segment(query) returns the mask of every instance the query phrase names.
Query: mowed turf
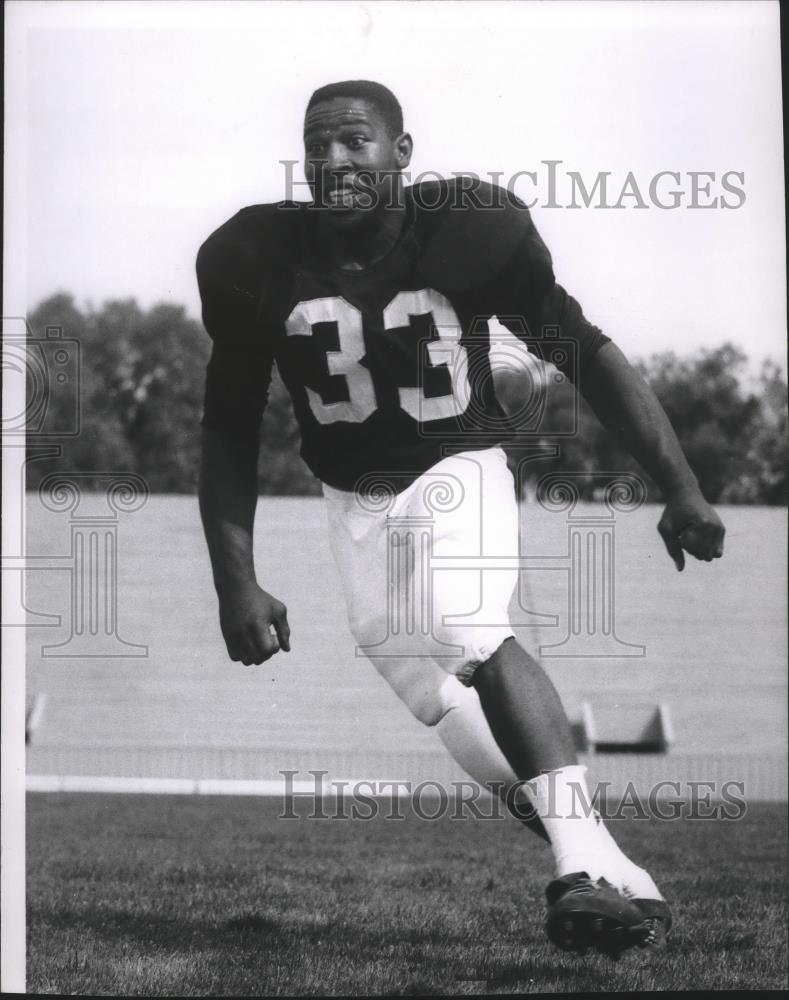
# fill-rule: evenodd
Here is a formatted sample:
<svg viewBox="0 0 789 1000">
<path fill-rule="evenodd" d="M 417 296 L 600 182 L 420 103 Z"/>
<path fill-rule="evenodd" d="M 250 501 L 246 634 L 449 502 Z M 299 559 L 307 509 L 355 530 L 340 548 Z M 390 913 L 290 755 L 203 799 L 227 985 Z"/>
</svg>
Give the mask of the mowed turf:
<svg viewBox="0 0 789 1000">
<path fill-rule="evenodd" d="M 675 906 L 676 925 L 666 952 L 658 955 L 631 952 L 615 964 L 597 955 L 575 958 L 554 950 L 545 940 L 543 891 L 552 871 L 548 849 L 511 819 L 423 821 L 403 802 L 404 820 L 385 819 L 388 804 L 374 820 L 282 820 L 278 799 L 210 797 L 34 794 L 28 797 L 28 991 L 142 995 L 499 993 L 786 987 L 787 940 L 784 878 L 787 832 L 785 805 L 752 805 L 742 820 L 614 821 L 611 829 L 628 852 L 649 867 Z"/>
</svg>

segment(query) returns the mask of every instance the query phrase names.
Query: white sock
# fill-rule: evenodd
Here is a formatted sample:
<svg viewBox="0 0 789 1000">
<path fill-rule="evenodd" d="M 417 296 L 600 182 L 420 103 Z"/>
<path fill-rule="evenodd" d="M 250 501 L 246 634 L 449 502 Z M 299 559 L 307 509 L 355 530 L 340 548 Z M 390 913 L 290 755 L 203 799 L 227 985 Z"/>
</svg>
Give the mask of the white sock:
<svg viewBox="0 0 789 1000">
<path fill-rule="evenodd" d="M 436 726 L 437 734 L 452 757 L 468 775 L 485 788 L 492 782 L 502 783 L 506 790 L 518 782 L 517 776 L 502 753 L 491 732 L 476 692 L 458 682 L 457 689 L 453 686 L 453 705 Z"/>
<path fill-rule="evenodd" d="M 653 879 L 646 870 L 637 865 L 627 857 L 618 845 L 601 819 L 597 814 L 598 831 L 607 845 L 608 849 L 616 860 L 616 879 L 609 879 L 619 891 L 631 898 L 662 900 L 664 899 Z"/>
<path fill-rule="evenodd" d="M 520 787 L 516 796 L 524 804 L 531 804 L 542 818 L 557 860 L 557 876 L 585 870 L 593 878 L 603 877 L 630 898 L 663 899 L 649 873 L 632 862 L 621 850 L 596 811 L 587 820 L 582 817 L 585 804 L 591 802 L 585 777 L 585 766 L 572 765 L 539 777 Z M 485 788 L 492 782 L 501 783 L 507 790 L 519 781 L 493 737 L 477 695 L 473 689 L 459 685 L 453 692 L 453 705 L 436 726 L 437 734 L 452 757 L 470 777 Z M 568 813 L 577 815 L 560 822 L 556 801 L 560 786 L 566 799 L 569 788 Z M 540 812 L 535 793 L 544 800 L 544 811 Z M 555 818 L 546 820 L 545 814 L 551 806 Z"/>
<path fill-rule="evenodd" d="M 611 882 L 616 870 L 613 852 L 602 834 L 593 810 L 585 778 L 586 767 L 581 765 L 570 765 L 544 773 L 529 781 L 524 787 L 549 836 L 555 860 L 557 877 L 584 871 L 594 880 L 604 877 Z"/>
</svg>

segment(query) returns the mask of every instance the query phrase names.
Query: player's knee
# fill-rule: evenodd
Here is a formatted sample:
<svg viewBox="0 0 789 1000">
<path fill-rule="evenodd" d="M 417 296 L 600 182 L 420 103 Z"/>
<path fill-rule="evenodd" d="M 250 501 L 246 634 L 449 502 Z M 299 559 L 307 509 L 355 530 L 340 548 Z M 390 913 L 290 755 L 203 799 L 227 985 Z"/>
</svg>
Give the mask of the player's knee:
<svg viewBox="0 0 789 1000">
<path fill-rule="evenodd" d="M 493 659 L 506 641 L 515 638 L 509 625 L 484 629 L 468 629 L 448 630 L 446 634 L 451 642 L 463 651 L 454 662 L 451 658 L 447 660 L 448 671 L 465 687 L 475 687 L 476 678 L 485 665 Z"/>
<path fill-rule="evenodd" d="M 367 647 L 373 647 L 384 639 L 386 635 L 386 622 L 385 617 L 379 614 L 360 613 L 351 611 L 348 618 L 350 631 L 357 645 L 363 649 Z"/>
<path fill-rule="evenodd" d="M 429 689 L 416 690 L 411 697 L 409 707 L 416 718 L 426 726 L 433 727 L 439 724 L 446 716 L 453 709 L 462 707 L 466 700 L 477 695 L 461 683 L 452 675 L 445 675 L 440 684 Z"/>
<path fill-rule="evenodd" d="M 436 726 L 446 714 L 448 709 L 434 691 L 423 691 L 402 699 L 416 719 L 429 728 Z"/>
<path fill-rule="evenodd" d="M 447 704 L 441 684 L 432 676 L 420 676 L 418 669 L 409 670 L 396 677 L 386 677 L 399 697 L 418 721 L 428 727 L 436 726 L 451 707 Z M 418 667 L 418 661 L 414 664 Z"/>
<path fill-rule="evenodd" d="M 462 687 L 455 678 L 448 675 L 438 667 L 432 659 L 426 656 L 397 658 L 372 658 L 375 667 L 415 718 L 424 725 L 430 727 L 436 726 L 454 705 L 453 690 Z"/>
</svg>

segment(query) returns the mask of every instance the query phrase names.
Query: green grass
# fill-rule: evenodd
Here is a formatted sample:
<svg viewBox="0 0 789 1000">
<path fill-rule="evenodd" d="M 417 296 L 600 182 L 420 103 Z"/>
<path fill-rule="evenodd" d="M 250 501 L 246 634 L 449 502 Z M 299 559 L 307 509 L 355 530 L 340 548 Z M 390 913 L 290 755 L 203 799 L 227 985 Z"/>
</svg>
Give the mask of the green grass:
<svg viewBox="0 0 789 1000">
<path fill-rule="evenodd" d="M 548 850 L 512 821 L 422 821 L 406 808 L 406 820 L 278 820 L 281 804 L 274 799 L 38 794 L 28 798 L 28 991 L 144 995 L 497 993 L 786 988 L 787 935 L 784 878 L 787 827 L 785 806 L 752 806 L 741 821 L 614 822 L 611 830 L 629 854 L 649 867 L 675 907 L 676 924 L 667 951 L 654 957 L 632 952 L 615 964 L 595 955 L 575 959 L 553 949 L 543 937 L 543 892 L 552 870 Z"/>
</svg>

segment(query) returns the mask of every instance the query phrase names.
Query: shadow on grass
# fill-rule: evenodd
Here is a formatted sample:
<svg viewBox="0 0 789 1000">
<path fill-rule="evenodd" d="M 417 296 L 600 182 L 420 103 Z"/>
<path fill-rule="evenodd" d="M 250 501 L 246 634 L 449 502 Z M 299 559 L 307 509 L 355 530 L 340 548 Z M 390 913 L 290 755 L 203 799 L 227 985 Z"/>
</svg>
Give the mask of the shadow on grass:
<svg viewBox="0 0 789 1000">
<path fill-rule="evenodd" d="M 244 912 L 223 920 L 190 917 L 184 918 L 158 913 L 131 912 L 118 908 L 89 911 L 66 907 L 43 910 L 30 906 L 29 922 L 52 931 L 87 931 L 107 941 L 135 941 L 146 946 L 191 952 L 203 948 L 212 951 L 225 946 L 258 948 L 262 939 L 269 945 L 328 944 L 352 944 L 355 949 L 383 950 L 401 945 L 463 947 L 468 946 L 468 930 L 460 928 L 454 934 L 444 929 L 425 927 L 404 927 L 400 924 L 381 923 L 374 927 L 335 922 L 326 919 L 281 917 L 263 912 Z"/>
<path fill-rule="evenodd" d="M 564 955 L 553 953 L 545 939 L 523 938 L 524 960 L 515 962 L 486 960 L 467 969 L 457 968 L 452 956 L 467 951 L 469 942 L 468 928 L 453 934 L 437 929 L 395 926 L 386 923 L 373 928 L 354 925 L 279 918 L 270 914 L 247 911 L 222 920 L 195 918 L 182 919 L 162 914 L 135 914 L 119 909 L 91 913 L 64 907 L 38 915 L 36 919 L 53 930 L 86 931 L 107 942 L 128 944 L 131 939 L 149 951 L 187 954 L 248 951 L 258 953 L 262 948 L 313 952 L 318 947 L 346 951 L 350 946 L 356 955 L 380 955 L 400 946 L 425 948 L 428 952 L 443 951 L 448 968 L 432 970 L 441 979 L 447 978 L 459 988 L 463 984 L 478 984 L 486 991 L 497 989 L 529 991 L 539 984 L 540 988 L 565 987 L 572 971 Z M 593 957 L 582 965 L 586 989 L 606 989 L 610 984 L 610 964 Z M 394 993 L 443 993 L 446 989 L 419 979 Z"/>
</svg>

